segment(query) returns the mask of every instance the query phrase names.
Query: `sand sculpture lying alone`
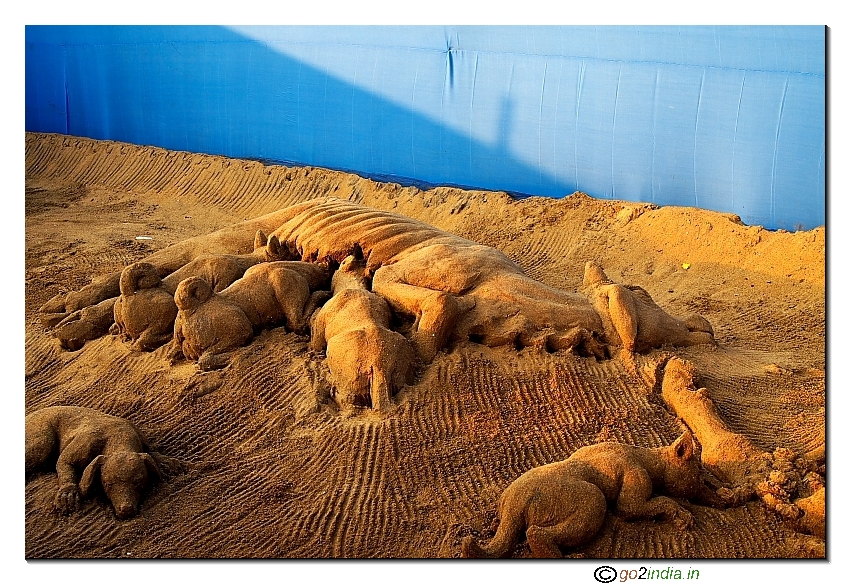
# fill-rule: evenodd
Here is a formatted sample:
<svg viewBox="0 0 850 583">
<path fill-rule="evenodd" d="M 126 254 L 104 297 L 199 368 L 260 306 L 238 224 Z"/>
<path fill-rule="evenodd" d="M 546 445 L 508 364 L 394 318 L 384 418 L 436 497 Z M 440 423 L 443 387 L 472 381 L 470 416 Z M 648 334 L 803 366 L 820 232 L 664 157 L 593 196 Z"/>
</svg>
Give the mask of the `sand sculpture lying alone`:
<svg viewBox="0 0 850 583">
<path fill-rule="evenodd" d="M 590 541 L 602 527 L 609 503 L 617 514 L 627 520 L 661 517 L 673 521 L 678 528 L 686 531 L 693 523 L 693 515 L 671 498 L 661 495 L 653 496 L 653 491 L 664 490 L 679 498 L 694 499 L 714 505 L 720 505 L 719 497 L 703 482 L 707 476 L 700 463 L 698 451 L 691 432 L 687 431 L 671 445 L 655 448 L 636 447 L 613 442 L 605 442 L 580 448 L 564 461 L 539 466 L 524 473 L 507 487 L 499 499 L 498 509 L 499 525 L 494 539 L 483 548 L 470 537 L 464 539 L 462 549 L 463 557 L 498 558 L 508 553 L 524 530 L 534 558 L 562 558 L 562 548 L 578 546 Z"/>
<path fill-rule="evenodd" d="M 226 366 L 231 351 L 250 342 L 257 330 L 283 323 L 287 330 L 302 333 L 306 332 L 308 319 L 317 306 L 310 301 L 313 293 L 326 285 L 329 275 L 326 265 L 292 261 L 276 261 L 256 265 L 248 269 L 242 277 L 219 293 L 215 293 L 209 283 L 200 277 L 191 277 L 180 282 L 174 294 L 174 300 L 179 310 L 173 327 L 173 355 L 179 351 L 190 360 L 197 360 L 201 370 L 210 370 Z"/>
<path fill-rule="evenodd" d="M 87 497 L 98 479 L 118 518 L 128 518 L 137 514 L 142 494 L 154 478 L 162 479 L 161 465 L 165 465 L 164 458 L 152 452 L 149 444 L 140 431 L 129 421 L 87 408 L 67 406 L 54 406 L 30 413 L 25 419 L 25 459 L 27 476 L 50 460 L 55 459 L 59 485 L 54 504 L 58 510 L 67 513 L 76 509 L 81 499 Z M 83 474 L 77 479 L 79 470 Z"/>
<path fill-rule="evenodd" d="M 702 319 L 696 329 L 681 321 L 686 330 L 700 333 L 666 338 L 670 321 L 658 319 L 659 308 L 645 295 L 621 286 L 607 289 L 607 302 L 591 301 L 584 295 L 556 289 L 527 277 L 522 269 L 501 252 L 400 215 L 333 198 L 311 200 L 207 235 L 189 239 L 152 254 L 146 261 L 163 273 L 172 273 L 206 252 L 241 253 L 257 230 L 271 230 L 281 243 L 281 255 L 301 261 L 339 263 L 359 246 L 366 260 L 365 274 L 372 278 L 372 292 L 384 298 L 397 314 L 414 319 L 407 337 L 419 358 L 426 364 L 453 338 L 472 339 L 489 346 L 507 345 L 542 347 L 551 350 L 571 350 L 604 358 L 606 346 L 631 346 L 633 334 L 636 349 L 642 344 L 714 342 L 710 329 Z M 118 295 L 115 275 L 98 279 L 82 289 L 48 301 L 40 312 L 45 325 L 67 318 L 81 318 L 76 312 Z M 624 313 L 631 322 L 640 322 L 636 333 L 623 317 Z M 649 301 L 628 301 L 636 294 Z"/>
<path fill-rule="evenodd" d="M 405 384 L 410 384 L 413 379 L 415 356 L 407 340 L 400 333 L 390 330 L 391 310 L 384 299 L 368 290 L 365 261 L 358 252 L 359 257 L 352 255 L 343 260 L 332 279 L 332 297 L 311 319 L 312 336 L 310 346 L 316 352 L 326 351 L 326 361 L 331 374 L 332 395 L 341 407 L 364 406 L 377 410 L 385 409 L 390 405 L 392 396 Z"/>
</svg>

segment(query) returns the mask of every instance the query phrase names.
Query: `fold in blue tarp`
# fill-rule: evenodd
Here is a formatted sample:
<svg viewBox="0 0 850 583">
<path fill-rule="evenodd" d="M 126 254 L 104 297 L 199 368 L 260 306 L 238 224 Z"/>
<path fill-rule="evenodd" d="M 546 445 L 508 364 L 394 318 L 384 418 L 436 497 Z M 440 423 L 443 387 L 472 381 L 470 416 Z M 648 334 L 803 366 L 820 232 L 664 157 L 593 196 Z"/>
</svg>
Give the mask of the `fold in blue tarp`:
<svg viewBox="0 0 850 583">
<path fill-rule="evenodd" d="M 695 206 L 739 214 L 748 223 L 789 229 L 823 224 L 825 215 L 825 28 L 808 26 L 726 27 L 205 27 L 28 27 L 26 31 L 26 128 L 225 155 L 338 168 L 383 178 L 504 190 L 524 194 L 563 196 L 579 189 L 598 197 Z"/>
</svg>

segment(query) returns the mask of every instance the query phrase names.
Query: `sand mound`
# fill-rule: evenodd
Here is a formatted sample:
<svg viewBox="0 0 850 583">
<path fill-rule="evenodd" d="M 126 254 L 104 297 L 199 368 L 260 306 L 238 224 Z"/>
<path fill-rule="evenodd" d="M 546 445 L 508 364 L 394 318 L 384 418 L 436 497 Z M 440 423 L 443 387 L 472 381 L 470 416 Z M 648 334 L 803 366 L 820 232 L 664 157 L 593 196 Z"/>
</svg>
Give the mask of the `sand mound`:
<svg viewBox="0 0 850 583">
<path fill-rule="evenodd" d="M 636 377 L 619 361 L 461 342 L 438 354 L 429 368 L 395 397 L 398 405 L 389 413 L 343 417 L 329 394 L 324 360 L 308 350 L 309 338 L 277 328 L 263 331 L 251 344 L 236 351 L 228 369 L 199 374 L 191 363 L 170 365 L 162 350 L 138 354 L 112 335 L 93 340 L 74 353 L 63 350 L 39 323 L 38 308 L 57 293 L 75 290 L 177 242 L 317 197 L 334 196 L 412 217 L 459 236 L 500 250 L 534 279 L 569 293 L 580 289 L 586 261 L 596 261 L 612 280 L 641 286 L 665 310 L 676 317 L 699 311 L 712 325 L 719 347 L 695 346 L 671 351 L 692 363 L 727 426 L 767 452 L 783 447 L 802 454 L 824 444 L 825 276 L 825 230 L 775 234 L 711 211 L 598 200 L 579 194 L 555 201 L 534 198 L 516 201 L 501 193 L 439 188 L 427 192 L 320 169 L 265 166 L 260 163 L 52 135 L 26 135 L 26 413 L 53 405 L 85 406 L 132 420 L 159 452 L 185 462 L 184 472 L 150 488 L 136 518 L 117 522 L 104 495 L 84 501 L 80 511 L 65 517 L 51 511 L 57 475 L 40 473 L 26 485 L 26 557 L 278 557 L 458 557 L 464 536 L 493 537 L 496 500 L 507 485 L 531 467 L 564 459 L 581 447 L 609 439 L 648 448 L 671 444 L 682 428 L 653 385 L 661 351 L 638 356 Z M 688 504 L 696 525 L 686 536 L 666 522 L 627 522 L 608 515 L 598 536 L 580 550 L 584 557 L 804 557 L 812 546 L 779 515 L 757 501 L 724 511 Z M 520 545 L 513 556 L 528 556 L 528 546 Z"/>
</svg>

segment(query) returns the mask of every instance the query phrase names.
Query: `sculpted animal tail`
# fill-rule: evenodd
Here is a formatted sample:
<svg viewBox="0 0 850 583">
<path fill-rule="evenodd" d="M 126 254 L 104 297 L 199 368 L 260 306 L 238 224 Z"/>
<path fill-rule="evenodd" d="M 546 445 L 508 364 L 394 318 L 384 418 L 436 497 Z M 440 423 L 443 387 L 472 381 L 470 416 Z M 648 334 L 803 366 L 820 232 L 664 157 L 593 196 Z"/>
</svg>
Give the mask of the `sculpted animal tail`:
<svg viewBox="0 0 850 583">
<path fill-rule="evenodd" d="M 391 397 L 392 391 L 386 376 L 380 366 L 372 366 L 371 397 L 372 409 L 378 411 L 385 410 L 391 406 L 392 401 Z"/>
<path fill-rule="evenodd" d="M 462 556 L 468 558 L 500 558 L 507 554 L 511 549 L 517 540 L 520 533 L 525 527 L 524 515 L 514 516 L 502 515 L 496 534 L 489 544 L 481 546 L 471 537 L 465 538 L 462 543 Z"/>
<path fill-rule="evenodd" d="M 161 283 L 161 279 L 156 267 L 150 263 L 144 262 L 138 262 L 128 266 L 122 270 L 119 280 L 119 288 L 121 295 L 127 296 L 131 296 L 140 290 L 155 287 Z"/>
</svg>

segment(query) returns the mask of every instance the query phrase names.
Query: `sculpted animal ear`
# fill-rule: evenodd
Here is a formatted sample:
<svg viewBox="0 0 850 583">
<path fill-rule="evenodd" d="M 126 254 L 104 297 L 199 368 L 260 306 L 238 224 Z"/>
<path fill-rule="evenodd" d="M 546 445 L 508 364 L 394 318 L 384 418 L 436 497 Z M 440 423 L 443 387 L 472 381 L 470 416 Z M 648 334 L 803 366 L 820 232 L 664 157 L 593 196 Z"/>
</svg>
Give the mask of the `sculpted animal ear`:
<svg viewBox="0 0 850 583">
<path fill-rule="evenodd" d="M 265 247 L 267 245 L 268 239 L 267 235 L 261 230 L 258 230 L 255 236 L 254 245 L 255 250 L 261 247 Z"/>
<path fill-rule="evenodd" d="M 585 266 L 584 279 L 583 285 L 586 287 L 589 286 L 606 282 L 608 279 L 604 271 L 598 265 L 591 261 L 588 261 Z"/>
<path fill-rule="evenodd" d="M 193 295 L 199 302 L 204 302 L 211 298 L 213 294 L 212 288 L 206 280 L 198 278 L 192 287 Z"/>
<path fill-rule="evenodd" d="M 87 496 L 95 480 L 99 477 L 100 469 L 105 458 L 105 455 L 98 455 L 93 459 L 85 469 L 82 475 L 79 486 L 80 492 L 83 497 Z"/>
<path fill-rule="evenodd" d="M 163 481 L 164 479 L 163 475 L 155 460 L 151 455 L 147 453 L 143 453 L 141 456 L 149 472 L 155 473 L 158 477 L 160 481 Z"/>
<path fill-rule="evenodd" d="M 278 257 L 283 255 L 280 243 L 278 238 L 274 235 L 268 238 L 266 254 L 273 257 Z"/>
<path fill-rule="evenodd" d="M 695 447 L 692 433 L 688 429 L 673 443 L 673 450 L 677 458 L 686 461 L 693 457 Z"/>
</svg>

